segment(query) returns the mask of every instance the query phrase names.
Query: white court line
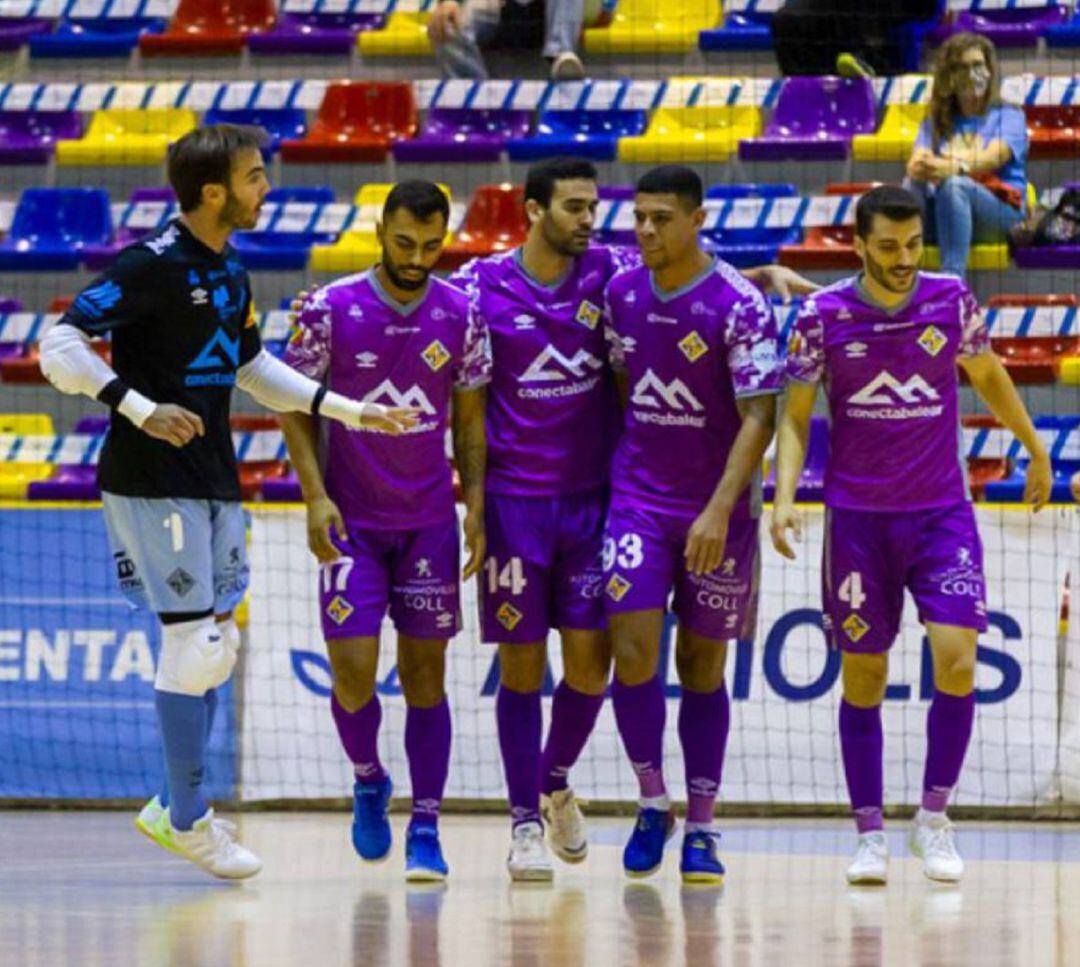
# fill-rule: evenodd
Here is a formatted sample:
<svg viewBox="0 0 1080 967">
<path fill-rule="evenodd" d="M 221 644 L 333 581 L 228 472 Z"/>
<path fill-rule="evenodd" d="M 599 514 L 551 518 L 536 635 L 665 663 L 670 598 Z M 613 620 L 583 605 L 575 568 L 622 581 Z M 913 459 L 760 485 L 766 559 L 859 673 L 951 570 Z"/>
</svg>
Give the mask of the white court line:
<svg viewBox="0 0 1080 967">
<path fill-rule="evenodd" d="M 127 603 L 123 600 L 111 597 L 93 598 L 45 597 L 19 597 L 0 597 L 0 604 L 28 604 L 51 605 L 122 605 Z"/>
<path fill-rule="evenodd" d="M 0 708 L 28 708 L 109 709 L 152 709 L 156 707 L 153 701 L 100 701 L 86 700 L 64 701 L 36 700 L 0 700 Z"/>
</svg>

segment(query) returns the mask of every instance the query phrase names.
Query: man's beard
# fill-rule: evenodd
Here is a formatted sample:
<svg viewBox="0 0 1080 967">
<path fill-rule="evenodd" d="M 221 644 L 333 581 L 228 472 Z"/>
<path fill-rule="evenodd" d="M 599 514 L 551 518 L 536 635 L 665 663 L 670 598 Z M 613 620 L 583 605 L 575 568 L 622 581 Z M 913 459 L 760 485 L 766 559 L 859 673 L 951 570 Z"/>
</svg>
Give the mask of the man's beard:
<svg viewBox="0 0 1080 967">
<path fill-rule="evenodd" d="M 422 274 L 419 279 L 404 278 L 397 272 L 396 268 L 384 249 L 382 255 L 381 265 L 394 286 L 405 291 L 416 291 L 422 288 L 427 282 L 431 271 L 420 266 L 419 270 Z"/>
<path fill-rule="evenodd" d="M 219 218 L 220 225 L 230 230 L 237 229 L 251 229 L 257 222 L 257 217 L 252 225 L 246 221 L 241 222 L 241 217 L 245 214 L 242 206 L 238 198 L 230 192 L 227 197 Z"/>
<path fill-rule="evenodd" d="M 915 271 L 911 272 L 904 285 L 893 276 L 867 252 L 866 257 L 866 268 L 871 277 L 879 284 L 890 291 L 896 293 L 902 293 L 910 291 L 915 281 Z"/>
</svg>

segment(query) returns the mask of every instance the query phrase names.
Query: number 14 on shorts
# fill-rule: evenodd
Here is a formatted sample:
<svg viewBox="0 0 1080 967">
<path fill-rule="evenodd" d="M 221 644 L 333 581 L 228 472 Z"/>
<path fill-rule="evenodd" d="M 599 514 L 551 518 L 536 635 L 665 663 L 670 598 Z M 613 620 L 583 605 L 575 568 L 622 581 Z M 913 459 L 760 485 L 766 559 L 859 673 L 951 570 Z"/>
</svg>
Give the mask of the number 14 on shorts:
<svg viewBox="0 0 1080 967">
<path fill-rule="evenodd" d="M 484 566 L 487 577 L 487 584 L 489 593 L 494 595 L 501 589 L 509 591 L 511 595 L 517 596 L 521 594 L 527 586 L 522 559 L 518 557 L 512 557 L 500 567 L 499 561 L 494 557 L 487 557 Z"/>
</svg>

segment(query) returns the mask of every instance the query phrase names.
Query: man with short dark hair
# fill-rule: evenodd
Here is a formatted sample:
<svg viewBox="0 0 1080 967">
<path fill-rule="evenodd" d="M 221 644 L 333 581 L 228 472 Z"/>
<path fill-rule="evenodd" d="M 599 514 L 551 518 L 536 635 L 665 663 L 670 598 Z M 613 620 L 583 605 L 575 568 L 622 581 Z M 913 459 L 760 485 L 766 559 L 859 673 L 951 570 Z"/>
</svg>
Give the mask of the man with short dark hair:
<svg viewBox="0 0 1080 967">
<path fill-rule="evenodd" d="M 801 538 L 803 520 L 794 503 L 819 382 L 825 385 L 830 417 L 830 443 L 825 485 L 825 539 L 823 555 L 823 622 L 829 645 L 841 650 L 843 692 L 838 725 L 845 772 L 859 842 L 846 878 L 853 884 L 886 882 L 888 855 L 883 823 L 883 740 L 881 711 L 888 675 L 888 651 L 900 629 L 905 587 L 914 597 L 932 652 L 935 689 L 927 719 L 927 753 L 922 799 L 908 842 L 930 879 L 956 882 L 964 873 L 945 808 L 961 771 L 973 725 L 977 635 L 987 627 L 982 551 L 962 452 L 956 448 L 960 427 L 957 363 L 963 368 L 977 394 L 1031 454 L 1024 497 L 1038 509 L 1050 499 L 1050 459 L 1004 367 L 993 352 L 978 302 L 957 276 L 920 271 L 924 228 L 919 200 L 903 189 L 884 185 L 863 195 L 857 204 L 855 248 L 863 263 L 862 273 L 827 286 L 806 300 L 795 324 L 786 363 L 787 397 L 778 433 L 776 500 L 771 528 L 773 544 L 784 557 L 795 558 L 786 532 Z"/>
<path fill-rule="evenodd" d="M 341 742 L 355 770 L 353 848 L 368 863 L 383 860 L 392 846 L 387 808 L 393 787 L 376 751 L 382 709 L 375 690 L 380 626 L 388 609 L 398 633 L 397 668 L 406 703 L 405 746 L 412 783 L 412 815 L 406 838 L 406 878 L 412 881 L 439 881 L 448 874 L 436 826 L 450 761 L 451 719 L 445 692 L 445 658 L 448 641 L 460 630 L 458 528 L 451 471 L 445 452 L 445 430 L 452 423 L 453 448 L 466 508 L 464 534 L 469 556 L 463 576 L 469 578 L 484 560 L 484 400 L 489 368 L 486 334 L 462 292 L 431 274 L 446 239 L 450 208 L 444 191 L 430 182 L 410 181 L 397 184 L 387 197 L 377 231 L 383 254 L 378 265 L 366 272 L 338 280 L 308 296 L 300 310 L 285 356 L 290 366 L 337 391 L 365 400 L 415 408 L 419 419 L 404 437 L 392 441 L 331 426 L 319 462 L 317 422 L 304 412 L 282 418 L 287 444 L 307 504 L 309 546 L 321 563 L 320 611 L 333 677 L 331 709 Z"/>
<path fill-rule="evenodd" d="M 672 591 L 678 625 L 675 664 L 682 687 L 678 731 L 685 759 L 688 806 L 680 869 L 684 882 L 720 883 L 724 875 L 713 818 L 731 713 L 724 677 L 727 643 L 755 625 L 759 562 L 760 464 L 772 435 L 781 376 L 775 315 L 760 291 L 728 264 L 703 252 L 698 235 L 705 218 L 702 182 L 695 172 L 682 166 L 663 166 L 647 172 L 637 183 L 634 203 L 635 229 L 644 265 L 613 278 L 605 294 L 605 324 L 625 406 L 624 426 L 615 453 L 611 476 L 611 502 L 603 548 L 604 598 L 609 618 L 615 669 L 611 691 L 617 727 L 640 786 L 639 814 L 623 856 L 624 869 L 632 877 L 648 876 L 660 867 L 664 845 L 676 827 L 661 768 L 667 699 L 658 665 L 665 610 Z"/>
<path fill-rule="evenodd" d="M 162 641 L 155 682 L 155 700 L 168 770 L 165 789 L 146 804 L 135 823 L 156 842 L 221 878 L 244 878 L 259 872 L 260 860 L 232 839 L 228 825 L 217 819 L 202 794 L 205 745 L 217 700 L 216 691 L 230 677 L 241 639 L 232 615 L 248 584 L 245 525 L 229 421 L 230 394 L 235 384 L 271 410 L 317 412 L 349 426 L 398 433 L 414 424 L 412 410 L 354 402 L 300 376 L 261 349 L 248 277 L 228 241 L 233 230 L 254 228 L 269 187 L 260 150 L 265 138 L 261 130 L 221 124 L 192 131 L 170 147 L 168 170 L 182 213 L 165 227 L 121 252 L 109 269 L 82 292 L 40 344 L 43 374 L 62 392 L 86 394 L 112 407 L 110 431 L 101 453 L 99 471 L 104 513 L 122 592 L 136 606 L 155 611 L 161 622 Z M 90 337 L 112 332 L 112 368 L 89 347 Z"/>
</svg>

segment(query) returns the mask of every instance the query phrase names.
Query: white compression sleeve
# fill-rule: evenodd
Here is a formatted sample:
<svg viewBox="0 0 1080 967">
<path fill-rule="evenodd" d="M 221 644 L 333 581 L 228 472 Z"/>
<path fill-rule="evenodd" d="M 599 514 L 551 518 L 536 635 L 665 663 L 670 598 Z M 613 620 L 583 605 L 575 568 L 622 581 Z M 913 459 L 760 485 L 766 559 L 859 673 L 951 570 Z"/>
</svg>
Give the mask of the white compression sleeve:
<svg viewBox="0 0 1080 967">
<path fill-rule="evenodd" d="M 117 373 L 91 348 L 89 336 L 73 325 L 58 323 L 46 332 L 39 345 L 41 370 L 50 383 L 61 392 L 69 394 L 83 394 L 97 400 L 105 388 L 118 380 Z M 127 388 L 116 408 L 137 426 L 141 426 L 154 410 L 157 405 L 131 388 Z"/>
</svg>

